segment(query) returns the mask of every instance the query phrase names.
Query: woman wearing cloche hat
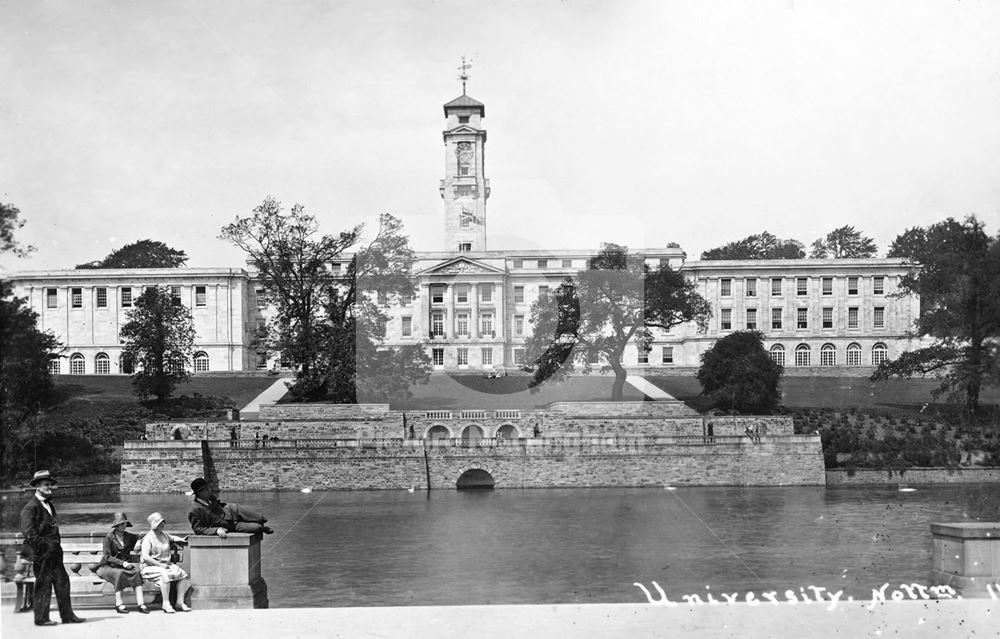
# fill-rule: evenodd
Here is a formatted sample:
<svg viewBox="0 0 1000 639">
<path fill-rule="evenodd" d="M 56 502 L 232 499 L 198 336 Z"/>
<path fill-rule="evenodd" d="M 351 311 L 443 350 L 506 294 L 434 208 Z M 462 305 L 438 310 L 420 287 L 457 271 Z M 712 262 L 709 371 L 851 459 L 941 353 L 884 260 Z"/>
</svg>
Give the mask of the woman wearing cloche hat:
<svg viewBox="0 0 1000 639">
<path fill-rule="evenodd" d="M 134 589 L 138 611 L 146 614 L 150 611 L 145 605 L 142 587 L 143 579 L 136 564 L 131 561 L 131 556 L 139 537 L 125 530 L 132 525 L 125 513 L 114 513 L 110 531 L 103 541 L 103 560 L 97 571 L 97 575 L 112 585 L 115 590 L 116 612 L 127 615 L 128 611 L 124 603 L 123 592 L 129 588 Z"/>
<path fill-rule="evenodd" d="M 141 540 L 141 574 L 143 578 L 157 584 L 161 591 L 163 604 L 162 608 L 165 613 L 174 613 L 175 609 L 171 605 L 169 600 L 170 582 L 174 581 L 178 582 L 176 596 L 177 608 L 184 613 L 191 610 L 184 602 L 185 595 L 190 585 L 190 581 L 186 572 L 178 565 L 171 561 L 171 542 L 186 543 L 185 539 L 168 534 L 163 530 L 165 518 L 158 512 L 154 512 L 147 517 L 150 528 L 149 532 Z"/>
</svg>

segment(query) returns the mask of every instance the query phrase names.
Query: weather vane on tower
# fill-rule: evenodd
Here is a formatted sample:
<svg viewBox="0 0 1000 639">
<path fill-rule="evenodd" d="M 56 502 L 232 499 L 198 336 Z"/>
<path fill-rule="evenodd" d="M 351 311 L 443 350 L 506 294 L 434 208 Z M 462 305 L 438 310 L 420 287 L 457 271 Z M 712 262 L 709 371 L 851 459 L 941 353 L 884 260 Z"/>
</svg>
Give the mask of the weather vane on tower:
<svg viewBox="0 0 1000 639">
<path fill-rule="evenodd" d="M 459 79 L 462 81 L 463 95 L 467 94 L 466 93 L 466 83 L 469 78 L 468 70 L 471 68 L 471 60 L 467 60 L 465 56 L 462 56 L 461 60 L 461 64 L 458 68 L 460 71 Z"/>
</svg>

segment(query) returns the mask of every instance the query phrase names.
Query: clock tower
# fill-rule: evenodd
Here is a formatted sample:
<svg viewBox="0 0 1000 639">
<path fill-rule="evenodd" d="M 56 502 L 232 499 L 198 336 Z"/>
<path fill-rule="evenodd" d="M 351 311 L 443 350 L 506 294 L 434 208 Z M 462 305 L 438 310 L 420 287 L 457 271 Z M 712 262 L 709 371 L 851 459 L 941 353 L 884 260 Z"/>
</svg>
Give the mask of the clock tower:
<svg viewBox="0 0 1000 639">
<path fill-rule="evenodd" d="M 484 177 L 484 149 L 487 136 L 482 121 L 485 116 L 485 105 L 465 94 L 465 76 L 463 70 L 463 95 L 443 105 L 446 124 L 443 133 L 445 152 L 445 176 L 440 185 L 440 192 L 444 202 L 445 226 L 445 251 L 478 252 L 486 250 L 486 201 L 490 193 L 489 180 Z"/>
</svg>

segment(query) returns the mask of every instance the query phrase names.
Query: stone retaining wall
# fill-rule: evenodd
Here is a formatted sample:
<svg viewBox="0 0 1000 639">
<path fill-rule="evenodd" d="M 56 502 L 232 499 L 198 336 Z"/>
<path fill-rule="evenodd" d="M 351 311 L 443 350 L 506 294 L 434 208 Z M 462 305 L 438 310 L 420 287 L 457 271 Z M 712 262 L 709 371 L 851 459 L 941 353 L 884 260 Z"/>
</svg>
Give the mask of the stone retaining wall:
<svg viewBox="0 0 1000 639">
<path fill-rule="evenodd" d="M 957 483 L 989 483 L 1000 482 L 1000 468 L 995 467 L 951 468 L 913 468 L 903 471 L 888 469 L 858 469 L 851 471 L 844 469 L 832 469 L 826 471 L 826 482 L 827 486 L 848 485 L 877 485 Z"/>
</svg>

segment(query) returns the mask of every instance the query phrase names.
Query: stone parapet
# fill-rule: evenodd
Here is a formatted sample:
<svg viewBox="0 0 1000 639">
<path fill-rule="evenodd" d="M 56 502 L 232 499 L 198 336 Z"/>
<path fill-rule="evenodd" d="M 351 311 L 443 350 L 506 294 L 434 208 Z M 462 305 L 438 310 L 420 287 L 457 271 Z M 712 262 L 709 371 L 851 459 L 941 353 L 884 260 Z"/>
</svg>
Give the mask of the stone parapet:
<svg viewBox="0 0 1000 639">
<path fill-rule="evenodd" d="M 963 597 L 980 597 L 993 596 L 990 587 L 1000 593 L 1000 522 L 963 522 L 959 523 L 932 523 L 930 527 L 933 538 L 933 552 L 932 583 L 936 585 L 946 585 L 952 587 Z"/>
<path fill-rule="evenodd" d="M 260 570 L 260 534 L 237 533 L 233 532 L 224 539 L 214 535 L 192 535 L 188 537 L 190 560 L 190 575 L 195 591 L 192 597 L 192 605 L 198 608 L 268 608 L 267 587 Z"/>
<path fill-rule="evenodd" d="M 257 421 L 315 420 L 366 419 L 378 420 L 384 418 L 389 412 L 389 404 L 315 404 L 311 403 L 305 404 L 288 403 L 290 404 L 261 404 Z"/>
<path fill-rule="evenodd" d="M 549 405 L 544 412 L 550 415 L 598 416 L 643 417 L 672 417 L 683 416 L 687 417 L 698 416 L 698 413 L 679 401 L 665 401 L 647 402 L 621 401 L 619 402 L 555 402 Z"/>
<path fill-rule="evenodd" d="M 1000 467 L 962 467 L 956 468 L 934 467 L 932 468 L 911 468 L 903 470 L 893 469 L 830 469 L 826 471 L 826 482 L 828 486 L 847 485 L 945 484 L 950 483 L 1000 483 Z"/>
</svg>

